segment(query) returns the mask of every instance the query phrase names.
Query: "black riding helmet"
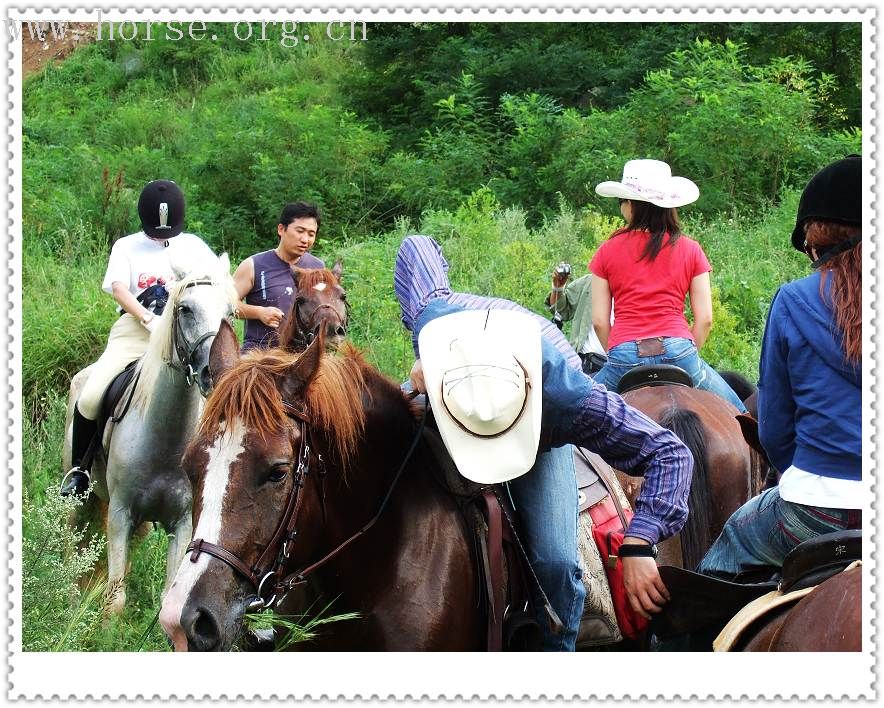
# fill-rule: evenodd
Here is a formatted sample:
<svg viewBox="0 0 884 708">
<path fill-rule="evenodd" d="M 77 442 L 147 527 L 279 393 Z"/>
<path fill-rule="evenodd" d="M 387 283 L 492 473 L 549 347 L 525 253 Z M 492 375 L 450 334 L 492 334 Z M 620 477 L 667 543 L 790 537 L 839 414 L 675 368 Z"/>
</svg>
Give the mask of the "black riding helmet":
<svg viewBox="0 0 884 708">
<path fill-rule="evenodd" d="M 850 155 L 825 167 L 816 174 L 805 187 L 800 200 L 795 227 L 791 238 L 793 246 L 798 250 L 804 252 L 805 237 L 804 225 L 810 218 L 858 226 L 862 224 L 862 178 L 861 157 L 857 155 Z"/>
<path fill-rule="evenodd" d="M 164 239 L 169 239 L 181 233 L 183 229 L 185 209 L 185 199 L 182 191 L 175 182 L 168 180 L 155 180 L 148 183 L 142 190 L 138 203 L 138 212 L 144 232 L 151 238 Z"/>
</svg>

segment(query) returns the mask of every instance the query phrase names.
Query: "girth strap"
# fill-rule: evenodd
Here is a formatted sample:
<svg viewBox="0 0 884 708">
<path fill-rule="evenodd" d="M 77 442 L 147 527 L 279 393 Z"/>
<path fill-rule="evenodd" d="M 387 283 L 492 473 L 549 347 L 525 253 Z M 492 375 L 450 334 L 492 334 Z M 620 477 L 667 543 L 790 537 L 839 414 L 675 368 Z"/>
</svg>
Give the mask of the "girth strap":
<svg viewBox="0 0 884 708">
<path fill-rule="evenodd" d="M 488 526 L 488 548 L 489 574 L 487 591 L 489 599 L 487 651 L 502 651 L 503 627 L 505 605 L 502 549 L 502 509 L 493 491 L 489 489 L 483 492 L 482 499 L 486 508 L 486 515 Z"/>
</svg>

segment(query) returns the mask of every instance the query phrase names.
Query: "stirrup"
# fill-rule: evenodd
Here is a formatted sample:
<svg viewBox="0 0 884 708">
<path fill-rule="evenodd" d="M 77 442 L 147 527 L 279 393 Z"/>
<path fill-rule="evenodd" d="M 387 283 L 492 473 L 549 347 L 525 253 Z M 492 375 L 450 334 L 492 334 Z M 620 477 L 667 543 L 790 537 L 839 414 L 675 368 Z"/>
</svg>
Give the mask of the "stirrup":
<svg viewBox="0 0 884 708">
<path fill-rule="evenodd" d="M 68 496 L 72 494 L 81 495 L 87 492 L 91 483 L 91 476 L 88 470 L 82 469 L 79 465 L 75 465 L 66 473 L 61 482 L 60 489 L 61 496 Z M 85 485 L 83 485 L 80 476 L 85 477 Z"/>
</svg>

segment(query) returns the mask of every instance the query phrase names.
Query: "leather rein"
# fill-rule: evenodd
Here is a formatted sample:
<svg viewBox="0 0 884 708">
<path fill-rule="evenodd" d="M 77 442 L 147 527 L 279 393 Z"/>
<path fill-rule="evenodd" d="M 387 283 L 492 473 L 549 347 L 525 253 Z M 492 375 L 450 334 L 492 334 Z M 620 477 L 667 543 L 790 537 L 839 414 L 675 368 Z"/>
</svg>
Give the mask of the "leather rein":
<svg viewBox="0 0 884 708">
<path fill-rule="evenodd" d="M 291 555 L 291 551 L 298 534 L 296 526 L 303 499 L 301 492 L 305 485 L 310 469 L 309 420 L 306 412 L 283 400 L 283 405 L 287 415 L 296 421 L 300 429 L 301 438 L 293 484 L 286 505 L 276 529 L 267 545 L 254 564 L 250 567 L 235 554 L 220 546 L 201 539 L 194 539 L 187 547 L 186 552 L 190 552 L 190 561 L 196 563 L 201 553 L 205 553 L 225 563 L 252 585 L 256 592 L 257 600 L 249 604 L 249 611 L 255 611 L 269 607 L 281 601 L 289 591 L 306 582 L 308 576 L 331 560 L 374 525 L 382 515 L 395 488 L 422 435 L 426 419 L 426 408 L 416 434 L 376 514 L 360 529 L 318 560 L 296 571 L 283 576 L 283 570 Z M 319 465 L 319 478 L 322 484 L 326 471 L 322 454 L 316 454 Z M 324 505 L 324 486 L 321 498 Z"/>
<path fill-rule="evenodd" d="M 193 368 L 192 361 L 197 350 L 203 342 L 215 336 L 218 330 L 205 332 L 193 343 L 188 342 L 180 329 L 179 316 L 181 305 L 176 303 L 174 307 L 171 332 L 172 344 L 177 356 L 179 365 L 169 361 L 169 365 L 184 374 L 186 386 L 190 386 L 196 381 L 197 373 Z M 185 289 L 200 285 L 213 285 L 213 281 L 209 279 L 198 279 L 185 284 Z"/>
</svg>

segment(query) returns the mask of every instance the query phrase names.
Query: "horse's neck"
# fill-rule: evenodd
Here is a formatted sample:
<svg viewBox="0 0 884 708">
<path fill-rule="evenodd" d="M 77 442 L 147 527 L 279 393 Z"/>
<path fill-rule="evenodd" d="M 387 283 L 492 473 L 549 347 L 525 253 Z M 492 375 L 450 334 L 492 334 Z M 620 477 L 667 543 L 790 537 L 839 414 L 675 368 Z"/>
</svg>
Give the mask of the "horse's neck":
<svg viewBox="0 0 884 708">
<path fill-rule="evenodd" d="M 158 374 L 143 416 L 145 429 L 155 428 L 172 433 L 176 437 L 185 436 L 189 438 L 200 414 L 201 398 L 198 386 L 194 385 L 188 386 L 182 373 L 170 366 L 165 366 Z"/>
</svg>

